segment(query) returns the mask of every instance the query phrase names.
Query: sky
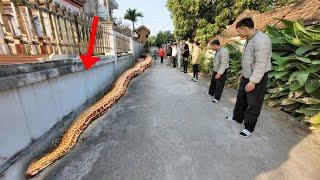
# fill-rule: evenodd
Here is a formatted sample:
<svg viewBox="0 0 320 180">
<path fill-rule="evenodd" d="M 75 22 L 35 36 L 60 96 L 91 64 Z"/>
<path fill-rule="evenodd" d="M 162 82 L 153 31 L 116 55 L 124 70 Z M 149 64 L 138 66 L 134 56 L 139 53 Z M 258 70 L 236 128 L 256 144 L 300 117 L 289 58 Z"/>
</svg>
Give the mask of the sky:
<svg viewBox="0 0 320 180">
<path fill-rule="evenodd" d="M 170 17 L 170 13 L 166 7 L 166 0 L 116 0 L 119 6 L 119 9 L 114 10 L 113 13 L 114 16 L 123 18 L 125 13 L 127 9 L 131 8 L 132 9 L 134 8 L 143 13 L 144 17 L 143 18 L 139 18 L 138 22 L 135 24 L 135 28 L 136 28 L 143 24 L 144 25 L 151 30 L 151 35 L 156 35 L 160 30 L 164 31 L 168 30 L 173 31 L 173 27 L 172 20 Z M 131 28 L 133 26 L 132 25 L 131 21 L 126 20 L 122 21 L 126 24 L 130 25 Z"/>
</svg>

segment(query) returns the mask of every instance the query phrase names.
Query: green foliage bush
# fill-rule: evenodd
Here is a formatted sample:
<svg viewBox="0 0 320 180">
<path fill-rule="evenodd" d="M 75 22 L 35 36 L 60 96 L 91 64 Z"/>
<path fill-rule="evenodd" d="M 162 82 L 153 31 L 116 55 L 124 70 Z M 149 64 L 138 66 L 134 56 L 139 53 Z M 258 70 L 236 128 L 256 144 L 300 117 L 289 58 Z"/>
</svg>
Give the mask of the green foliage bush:
<svg viewBox="0 0 320 180">
<path fill-rule="evenodd" d="M 230 60 L 230 67 L 228 71 L 228 76 L 227 83 L 228 87 L 237 88 L 238 88 L 239 84 L 239 78 L 241 74 L 241 62 L 242 54 L 240 48 L 241 48 L 241 44 L 236 42 L 234 42 L 229 44 L 225 47 L 229 50 Z"/>
<path fill-rule="evenodd" d="M 311 117 L 317 115 L 320 111 L 320 27 L 307 28 L 303 26 L 303 23 L 297 21 L 295 22 L 284 20 L 283 21 L 286 27 L 283 29 L 279 29 L 272 27 L 267 27 L 267 34 L 271 37 L 273 45 L 273 53 L 272 58 L 273 68 L 269 75 L 268 90 L 266 97 L 269 106 L 278 107 L 287 112 L 299 117 L 303 117 L 304 120 L 314 123 L 314 122 L 309 121 Z"/>
<path fill-rule="evenodd" d="M 202 50 L 200 54 L 200 70 L 204 75 L 204 76 L 208 77 L 210 76 L 212 72 L 211 73 L 213 61 L 213 51 L 209 50 Z"/>
</svg>

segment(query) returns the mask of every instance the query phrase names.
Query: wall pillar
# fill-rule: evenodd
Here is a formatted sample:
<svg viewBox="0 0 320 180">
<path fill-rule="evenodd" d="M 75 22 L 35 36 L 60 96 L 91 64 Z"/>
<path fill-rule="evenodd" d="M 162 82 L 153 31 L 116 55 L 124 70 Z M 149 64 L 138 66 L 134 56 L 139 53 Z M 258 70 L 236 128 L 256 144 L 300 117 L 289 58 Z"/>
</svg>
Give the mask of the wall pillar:
<svg viewBox="0 0 320 180">
<path fill-rule="evenodd" d="M 118 65 L 117 48 L 117 42 L 116 31 L 115 33 L 113 22 L 108 21 L 107 23 L 106 21 L 107 31 L 109 35 L 108 38 L 110 46 L 110 53 L 109 53 L 110 55 L 115 57 L 115 61 L 114 66 L 115 71 L 114 74 L 116 78 L 118 75 L 119 70 L 118 69 Z"/>
</svg>

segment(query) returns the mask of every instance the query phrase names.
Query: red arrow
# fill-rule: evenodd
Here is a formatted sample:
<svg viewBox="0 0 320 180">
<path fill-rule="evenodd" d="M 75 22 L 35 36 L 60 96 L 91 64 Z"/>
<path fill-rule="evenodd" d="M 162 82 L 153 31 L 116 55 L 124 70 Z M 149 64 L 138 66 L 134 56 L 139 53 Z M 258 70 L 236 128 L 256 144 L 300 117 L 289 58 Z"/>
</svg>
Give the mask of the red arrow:
<svg viewBox="0 0 320 180">
<path fill-rule="evenodd" d="M 90 38 L 88 48 L 87 54 L 85 55 L 80 55 L 80 57 L 82 61 L 83 65 L 86 70 L 89 70 L 96 62 L 100 60 L 100 58 L 92 56 L 93 55 L 95 39 L 96 39 L 96 34 L 99 20 L 98 16 L 94 16 L 91 28 Z"/>
</svg>

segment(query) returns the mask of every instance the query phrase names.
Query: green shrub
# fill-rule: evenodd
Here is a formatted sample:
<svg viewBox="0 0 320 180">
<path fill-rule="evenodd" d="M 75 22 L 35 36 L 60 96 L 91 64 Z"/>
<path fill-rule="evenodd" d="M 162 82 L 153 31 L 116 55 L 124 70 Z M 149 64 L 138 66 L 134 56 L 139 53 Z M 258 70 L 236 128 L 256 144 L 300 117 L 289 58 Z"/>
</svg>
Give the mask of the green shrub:
<svg viewBox="0 0 320 180">
<path fill-rule="evenodd" d="M 213 51 L 209 50 L 201 50 L 200 57 L 200 71 L 205 75 L 203 76 L 210 77 L 212 68 L 213 60 L 213 55 L 214 55 Z"/>
<path fill-rule="evenodd" d="M 241 74 L 241 62 L 242 54 L 240 50 L 240 44 L 236 42 L 234 42 L 229 44 L 225 47 L 229 50 L 230 60 L 230 66 L 228 72 L 227 86 L 230 87 L 234 88 L 238 88 L 239 84 L 239 78 Z"/>
<path fill-rule="evenodd" d="M 315 123 L 310 121 L 310 117 L 317 115 L 320 111 L 320 32 L 320 28 L 318 27 L 308 28 L 304 27 L 302 23 L 297 21 L 295 22 L 284 20 L 285 28 L 283 29 L 279 29 L 269 26 L 267 28 L 267 34 L 272 38 L 273 48 L 272 62 L 273 66 L 272 70 L 269 74 L 268 92 L 265 98 L 268 102 L 268 105 L 274 107 L 278 107 L 285 111 L 290 113 L 295 116 L 299 117 L 303 117 L 303 119 L 315 125 Z"/>
</svg>

